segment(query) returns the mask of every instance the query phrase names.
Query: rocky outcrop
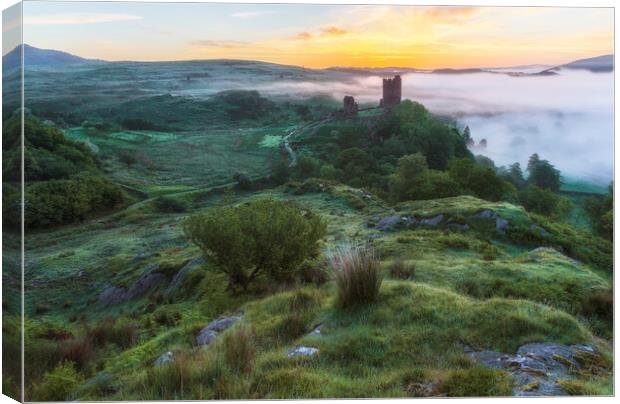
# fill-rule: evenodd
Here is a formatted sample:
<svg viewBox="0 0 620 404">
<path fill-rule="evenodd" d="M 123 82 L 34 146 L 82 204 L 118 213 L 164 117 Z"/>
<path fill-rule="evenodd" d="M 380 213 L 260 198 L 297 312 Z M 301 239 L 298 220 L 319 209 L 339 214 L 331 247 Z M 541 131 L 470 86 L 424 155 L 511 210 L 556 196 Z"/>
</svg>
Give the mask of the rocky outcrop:
<svg viewBox="0 0 620 404">
<path fill-rule="evenodd" d="M 189 271 L 194 268 L 203 265 L 205 262 L 202 256 L 193 259 L 186 263 L 174 276 L 168 287 L 166 289 L 165 293 L 169 294 L 175 291 L 180 285 Z"/>
<path fill-rule="evenodd" d="M 157 265 L 153 264 L 148 266 L 140 277 L 132 285 L 127 288 L 124 288 L 116 286 L 111 286 L 102 291 L 98 298 L 99 304 L 105 307 L 125 302 L 143 294 L 150 290 L 152 290 L 166 281 L 166 277 L 161 273 L 155 272 Z"/>
<path fill-rule="evenodd" d="M 581 368 L 582 364 L 579 358 L 585 355 L 600 355 L 589 345 L 574 345 L 570 346 L 550 343 L 532 343 L 521 346 L 514 355 L 493 351 L 474 351 L 470 349 L 466 349 L 467 354 L 482 366 L 506 371 L 515 378 L 514 396 L 548 396 L 567 395 L 567 393 L 557 381 L 575 379 L 575 372 Z"/>
<path fill-rule="evenodd" d="M 213 341 L 221 332 L 231 327 L 235 323 L 240 320 L 241 320 L 242 316 L 223 316 L 213 321 L 203 328 L 200 332 L 196 338 L 196 342 L 198 346 L 202 346 L 207 345 Z"/>
</svg>

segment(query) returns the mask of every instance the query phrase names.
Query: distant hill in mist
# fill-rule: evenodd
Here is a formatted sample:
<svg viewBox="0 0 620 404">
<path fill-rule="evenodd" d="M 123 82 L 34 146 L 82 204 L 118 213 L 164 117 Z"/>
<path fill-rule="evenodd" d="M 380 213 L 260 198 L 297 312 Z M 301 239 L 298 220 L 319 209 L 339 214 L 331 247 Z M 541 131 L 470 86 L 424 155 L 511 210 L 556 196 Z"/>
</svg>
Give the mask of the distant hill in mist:
<svg viewBox="0 0 620 404">
<path fill-rule="evenodd" d="M 63 65 L 80 63 L 93 62 L 93 59 L 87 59 L 62 51 L 37 48 L 26 44 L 24 44 L 24 61 L 27 66 L 44 65 Z M 19 67 L 21 62 L 21 45 L 15 48 L 7 54 L 3 56 L 2 60 L 3 64 L 3 70 L 6 70 Z"/>
</svg>

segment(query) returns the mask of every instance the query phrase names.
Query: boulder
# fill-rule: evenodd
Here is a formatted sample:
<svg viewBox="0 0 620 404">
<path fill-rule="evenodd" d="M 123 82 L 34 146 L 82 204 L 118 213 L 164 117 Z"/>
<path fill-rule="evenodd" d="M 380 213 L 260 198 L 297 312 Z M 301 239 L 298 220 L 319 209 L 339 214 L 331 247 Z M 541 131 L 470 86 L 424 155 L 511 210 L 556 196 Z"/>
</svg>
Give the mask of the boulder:
<svg viewBox="0 0 620 404">
<path fill-rule="evenodd" d="M 431 217 L 422 219 L 419 224 L 423 226 L 428 226 L 435 227 L 439 225 L 442 221 L 444 219 L 444 215 L 442 214 L 438 214 L 438 215 Z"/>
<path fill-rule="evenodd" d="M 495 227 L 497 232 L 503 234 L 504 234 L 508 227 L 509 223 L 507 220 L 499 217 L 497 217 L 496 220 Z"/>
<path fill-rule="evenodd" d="M 157 367 L 171 362 L 173 359 L 173 353 L 169 351 L 163 354 L 154 361 L 153 365 Z"/>
<path fill-rule="evenodd" d="M 489 209 L 484 209 L 480 211 L 471 216 L 471 218 L 476 219 L 493 219 L 497 218 L 497 215 L 493 210 Z"/>
<path fill-rule="evenodd" d="M 389 216 L 381 219 L 376 225 L 375 227 L 379 230 L 387 230 L 392 228 L 400 224 L 401 222 L 401 217 L 398 215 L 392 215 L 394 216 Z"/>
<path fill-rule="evenodd" d="M 315 355 L 319 353 L 319 351 L 317 348 L 304 346 L 300 346 L 293 348 L 288 351 L 288 356 L 289 358 L 298 357 L 310 357 Z"/>
<path fill-rule="evenodd" d="M 221 332 L 232 326 L 236 322 L 242 318 L 242 316 L 224 316 L 214 320 L 201 330 L 196 339 L 197 345 L 202 346 L 207 345 L 213 341 L 219 334 Z"/>
<path fill-rule="evenodd" d="M 447 229 L 457 231 L 465 232 L 470 230 L 470 226 L 467 224 L 466 223 L 464 224 L 453 222 L 452 223 L 448 223 L 446 226 Z"/>
</svg>

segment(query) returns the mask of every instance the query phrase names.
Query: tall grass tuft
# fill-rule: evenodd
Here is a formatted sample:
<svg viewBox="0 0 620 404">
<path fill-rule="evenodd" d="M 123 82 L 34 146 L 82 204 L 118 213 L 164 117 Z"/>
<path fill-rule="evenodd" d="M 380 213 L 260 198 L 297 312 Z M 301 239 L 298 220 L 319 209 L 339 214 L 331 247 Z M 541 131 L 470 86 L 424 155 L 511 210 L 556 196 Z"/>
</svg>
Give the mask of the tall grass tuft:
<svg viewBox="0 0 620 404">
<path fill-rule="evenodd" d="M 222 349 L 226 363 L 230 369 L 236 373 L 248 373 L 252 370 L 256 353 L 256 346 L 254 340 L 254 335 L 251 329 L 247 326 L 239 326 L 224 335 L 222 343 Z"/>
<path fill-rule="evenodd" d="M 378 260 L 376 258 L 374 248 L 368 244 L 361 246 L 344 245 L 339 248 L 330 254 L 329 260 L 333 271 L 337 287 L 337 305 L 342 308 L 348 308 L 363 304 L 370 303 L 376 300 L 382 282 L 382 278 L 380 273 Z"/>
</svg>

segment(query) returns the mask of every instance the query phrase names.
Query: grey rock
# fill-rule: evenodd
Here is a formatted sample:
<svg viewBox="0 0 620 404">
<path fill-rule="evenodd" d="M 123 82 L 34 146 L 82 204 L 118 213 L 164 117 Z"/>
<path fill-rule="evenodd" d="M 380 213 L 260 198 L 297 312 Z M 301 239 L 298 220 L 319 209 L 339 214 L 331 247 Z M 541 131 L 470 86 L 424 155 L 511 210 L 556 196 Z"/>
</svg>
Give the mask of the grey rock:
<svg viewBox="0 0 620 404">
<path fill-rule="evenodd" d="M 196 341 L 199 346 L 207 345 L 213 341 L 219 334 L 220 332 L 225 330 L 230 327 L 236 322 L 242 318 L 241 316 L 225 316 L 214 320 L 201 330 L 199 334 L 196 338 Z"/>
<path fill-rule="evenodd" d="M 321 332 L 322 324 L 320 324 L 314 328 L 308 335 L 311 336 L 321 336 L 322 334 Z"/>
<path fill-rule="evenodd" d="M 375 227 L 380 230 L 387 230 L 401 224 L 401 217 L 398 215 L 392 215 L 394 216 L 389 216 L 382 219 L 377 223 Z"/>
<path fill-rule="evenodd" d="M 99 296 L 98 300 L 101 305 L 105 307 L 122 303 L 128 301 L 149 291 L 155 288 L 165 281 L 166 279 L 165 275 L 153 271 L 157 268 L 157 264 L 154 264 L 147 266 L 141 276 L 127 289 L 115 286 L 111 286 L 103 290 Z"/>
<path fill-rule="evenodd" d="M 153 364 L 155 366 L 159 366 L 172 362 L 173 358 L 173 353 L 169 351 L 168 351 L 156 359 Z"/>
<path fill-rule="evenodd" d="M 192 269 L 205 263 L 204 259 L 202 256 L 193 259 L 187 262 L 174 276 L 172 280 L 166 290 L 166 294 L 170 294 L 181 284 L 188 272 Z"/>
<path fill-rule="evenodd" d="M 490 209 L 484 209 L 480 211 L 471 216 L 474 219 L 495 219 L 497 216 L 496 212 Z"/>
<path fill-rule="evenodd" d="M 497 232 L 502 234 L 505 233 L 506 229 L 508 228 L 509 222 L 505 219 L 498 217 L 496 219 L 495 227 Z"/>
<path fill-rule="evenodd" d="M 532 224 L 530 227 L 530 231 L 537 234 L 542 237 L 549 237 L 552 235 L 548 231 L 541 227 L 535 224 Z"/>
<path fill-rule="evenodd" d="M 444 218 L 444 214 L 438 214 L 438 215 L 431 217 L 422 219 L 420 222 L 420 225 L 434 227 L 439 225 Z"/>
<path fill-rule="evenodd" d="M 198 345 L 201 346 L 207 345 L 217 338 L 218 334 L 216 331 L 203 329 L 199 334 L 196 339 Z"/>
<path fill-rule="evenodd" d="M 450 230 L 459 231 L 465 232 L 470 230 L 470 226 L 467 224 L 466 223 L 464 224 L 452 222 L 453 223 L 449 223 L 445 226 Z"/>
<path fill-rule="evenodd" d="M 515 355 L 492 351 L 466 351 L 467 354 L 483 366 L 503 370 L 511 374 L 514 378 L 516 383 L 512 394 L 519 396 L 545 396 L 568 395 L 556 381 L 562 379 L 574 379 L 574 370 L 580 368 L 575 356 L 579 351 L 594 352 L 593 348 L 588 345 L 576 345 L 570 346 L 548 343 L 531 343 L 519 347 Z"/>
<path fill-rule="evenodd" d="M 288 356 L 289 358 L 298 357 L 308 357 L 313 356 L 319 353 L 319 349 L 312 347 L 300 346 L 297 347 L 293 348 L 288 351 Z"/>
</svg>

